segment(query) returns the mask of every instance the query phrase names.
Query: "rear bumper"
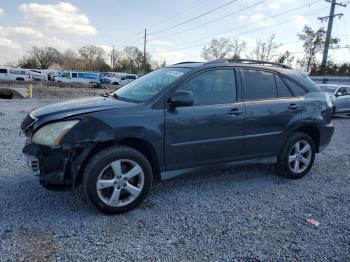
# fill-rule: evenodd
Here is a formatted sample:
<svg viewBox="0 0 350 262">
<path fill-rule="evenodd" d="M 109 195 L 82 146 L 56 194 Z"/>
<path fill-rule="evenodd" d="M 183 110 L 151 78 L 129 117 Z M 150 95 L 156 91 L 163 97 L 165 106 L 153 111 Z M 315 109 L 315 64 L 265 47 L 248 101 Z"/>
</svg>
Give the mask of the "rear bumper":
<svg viewBox="0 0 350 262">
<path fill-rule="evenodd" d="M 320 152 L 324 150 L 326 146 L 330 143 L 332 136 L 334 132 L 334 127 L 332 123 L 330 123 L 330 124 L 322 126 L 319 126 L 320 138 L 319 148 L 318 152 Z"/>
</svg>

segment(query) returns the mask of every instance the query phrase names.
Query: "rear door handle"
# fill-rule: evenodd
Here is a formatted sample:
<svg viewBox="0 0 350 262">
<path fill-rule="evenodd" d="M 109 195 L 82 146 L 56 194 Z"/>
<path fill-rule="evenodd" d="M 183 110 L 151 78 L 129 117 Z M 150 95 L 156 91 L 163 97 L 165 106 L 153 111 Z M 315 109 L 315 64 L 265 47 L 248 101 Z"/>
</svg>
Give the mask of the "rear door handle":
<svg viewBox="0 0 350 262">
<path fill-rule="evenodd" d="M 288 108 L 292 110 L 295 110 L 300 108 L 300 106 L 296 104 L 293 103 L 289 105 Z"/>
<path fill-rule="evenodd" d="M 243 113 L 243 110 L 240 108 L 233 108 L 227 113 L 234 116 L 241 115 L 239 114 Z"/>
</svg>

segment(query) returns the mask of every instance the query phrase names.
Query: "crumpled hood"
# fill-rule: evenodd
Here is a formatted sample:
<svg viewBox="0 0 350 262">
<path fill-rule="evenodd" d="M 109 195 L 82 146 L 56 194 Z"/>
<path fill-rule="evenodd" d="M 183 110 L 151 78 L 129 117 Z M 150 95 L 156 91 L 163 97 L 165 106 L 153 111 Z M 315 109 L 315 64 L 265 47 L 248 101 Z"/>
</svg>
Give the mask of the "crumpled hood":
<svg viewBox="0 0 350 262">
<path fill-rule="evenodd" d="M 63 102 L 56 103 L 42 107 L 32 111 L 31 113 L 34 117 L 39 118 L 43 117 L 56 115 L 62 118 L 87 113 L 112 109 L 128 107 L 135 104 L 127 102 L 122 101 L 109 97 L 92 97 L 88 98 L 76 99 Z"/>
</svg>

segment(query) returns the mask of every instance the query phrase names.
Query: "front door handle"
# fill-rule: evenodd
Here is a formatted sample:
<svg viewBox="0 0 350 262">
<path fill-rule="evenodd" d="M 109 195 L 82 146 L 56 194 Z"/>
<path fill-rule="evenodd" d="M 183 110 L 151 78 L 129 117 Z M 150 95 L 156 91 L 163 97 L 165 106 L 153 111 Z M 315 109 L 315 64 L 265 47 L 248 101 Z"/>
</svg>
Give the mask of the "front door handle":
<svg viewBox="0 0 350 262">
<path fill-rule="evenodd" d="M 300 108 L 300 106 L 294 103 L 291 104 L 287 107 L 292 110 L 295 110 Z"/>
<path fill-rule="evenodd" d="M 243 114 L 243 110 L 240 108 L 233 108 L 227 113 L 234 116 L 237 116 L 241 114 L 242 112 Z"/>
</svg>

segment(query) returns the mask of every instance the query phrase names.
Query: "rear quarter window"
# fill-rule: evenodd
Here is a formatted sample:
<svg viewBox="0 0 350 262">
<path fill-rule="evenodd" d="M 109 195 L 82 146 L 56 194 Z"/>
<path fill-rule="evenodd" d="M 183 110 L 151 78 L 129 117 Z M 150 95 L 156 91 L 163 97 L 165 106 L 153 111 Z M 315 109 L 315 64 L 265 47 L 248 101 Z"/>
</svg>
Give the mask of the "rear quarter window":
<svg viewBox="0 0 350 262">
<path fill-rule="evenodd" d="M 277 87 L 278 97 L 289 97 L 293 96 L 291 92 L 287 86 L 279 76 L 275 74 L 276 85 Z"/>
<path fill-rule="evenodd" d="M 285 82 L 292 91 L 295 97 L 296 96 L 303 96 L 307 94 L 307 91 L 302 87 L 298 84 L 293 81 L 288 79 L 288 78 L 283 77 L 284 82 Z"/>
</svg>

